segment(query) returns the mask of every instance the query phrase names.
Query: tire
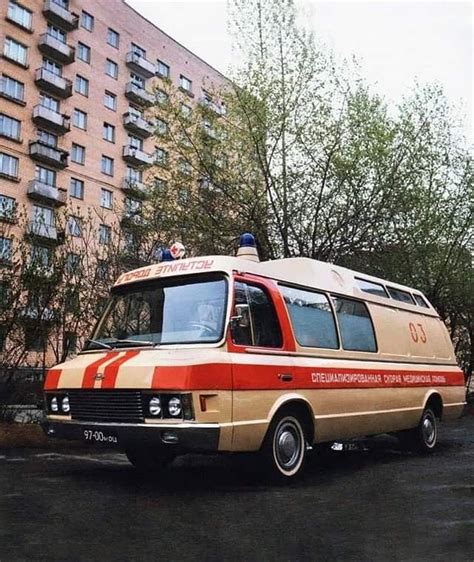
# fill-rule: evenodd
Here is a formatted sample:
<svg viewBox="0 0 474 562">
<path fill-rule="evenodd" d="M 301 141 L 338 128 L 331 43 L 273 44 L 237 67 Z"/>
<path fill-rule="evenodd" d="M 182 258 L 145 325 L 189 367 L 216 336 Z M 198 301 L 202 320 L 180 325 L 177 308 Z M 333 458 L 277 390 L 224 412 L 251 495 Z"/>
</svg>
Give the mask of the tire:
<svg viewBox="0 0 474 562">
<path fill-rule="evenodd" d="M 125 453 L 128 459 L 136 469 L 142 472 L 158 472 L 164 470 L 174 459 L 176 455 L 167 451 L 155 451 L 143 448 L 133 447 L 125 449 Z"/>
<path fill-rule="evenodd" d="M 411 430 L 400 432 L 398 436 L 403 448 L 416 452 L 424 454 L 432 453 L 436 447 L 438 440 L 438 421 L 433 411 L 430 407 L 426 407 L 424 410 L 419 423 L 417 427 Z"/>
<path fill-rule="evenodd" d="M 265 474 L 275 481 L 282 483 L 290 482 L 295 480 L 303 473 L 306 459 L 306 438 L 302 423 L 297 413 L 290 411 L 282 411 L 275 416 L 271 423 L 260 452 L 261 459 Z"/>
</svg>

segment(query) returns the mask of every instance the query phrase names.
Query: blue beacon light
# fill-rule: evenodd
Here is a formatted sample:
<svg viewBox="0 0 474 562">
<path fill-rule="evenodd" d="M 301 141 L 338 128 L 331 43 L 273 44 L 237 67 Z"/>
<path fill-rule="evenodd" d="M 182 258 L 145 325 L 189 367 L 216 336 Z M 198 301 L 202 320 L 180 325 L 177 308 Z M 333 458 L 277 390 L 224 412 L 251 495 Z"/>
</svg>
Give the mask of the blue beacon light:
<svg viewBox="0 0 474 562">
<path fill-rule="evenodd" d="M 162 250 L 161 259 L 160 261 L 163 262 L 170 261 L 174 261 L 174 259 L 170 251 L 171 250 L 167 248 Z"/>
<path fill-rule="evenodd" d="M 255 237 L 250 233 L 244 233 L 240 236 L 239 247 L 236 254 L 238 258 L 245 259 L 255 262 L 260 262 L 257 250 L 256 245 Z"/>
</svg>

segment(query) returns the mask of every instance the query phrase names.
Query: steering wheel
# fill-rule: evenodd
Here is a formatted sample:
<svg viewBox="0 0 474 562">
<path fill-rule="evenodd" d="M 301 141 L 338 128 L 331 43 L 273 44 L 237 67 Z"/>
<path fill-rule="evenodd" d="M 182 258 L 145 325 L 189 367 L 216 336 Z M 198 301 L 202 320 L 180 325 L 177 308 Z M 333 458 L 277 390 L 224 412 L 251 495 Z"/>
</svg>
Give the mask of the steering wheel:
<svg viewBox="0 0 474 562">
<path fill-rule="evenodd" d="M 211 335 L 215 335 L 215 329 L 211 327 L 206 324 L 198 322 L 192 322 L 191 321 L 190 326 L 194 328 L 198 328 L 206 331 Z"/>
</svg>

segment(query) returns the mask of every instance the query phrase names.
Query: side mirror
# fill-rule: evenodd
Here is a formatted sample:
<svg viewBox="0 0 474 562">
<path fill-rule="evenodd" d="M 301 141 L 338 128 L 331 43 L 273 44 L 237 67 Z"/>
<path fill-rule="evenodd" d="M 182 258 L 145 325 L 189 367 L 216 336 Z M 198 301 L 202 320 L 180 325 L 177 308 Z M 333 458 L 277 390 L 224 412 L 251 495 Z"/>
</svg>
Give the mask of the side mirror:
<svg viewBox="0 0 474 562">
<path fill-rule="evenodd" d="M 248 328 L 250 325 L 250 313 L 248 304 L 237 304 L 235 307 L 236 315 L 231 318 L 231 326 L 233 327 Z"/>
</svg>

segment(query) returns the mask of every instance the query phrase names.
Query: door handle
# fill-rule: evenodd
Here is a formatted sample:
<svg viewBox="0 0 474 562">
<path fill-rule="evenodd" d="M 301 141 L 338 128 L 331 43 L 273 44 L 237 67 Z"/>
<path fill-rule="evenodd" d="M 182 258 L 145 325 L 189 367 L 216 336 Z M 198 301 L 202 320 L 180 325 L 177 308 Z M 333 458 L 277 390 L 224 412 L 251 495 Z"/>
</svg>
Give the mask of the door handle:
<svg viewBox="0 0 474 562">
<path fill-rule="evenodd" d="M 293 379 L 293 375 L 290 373 L 280 373 L 282 374 L 278 374 L 278 378 L 283 382 L 291 382 Z"/>
</svg>

